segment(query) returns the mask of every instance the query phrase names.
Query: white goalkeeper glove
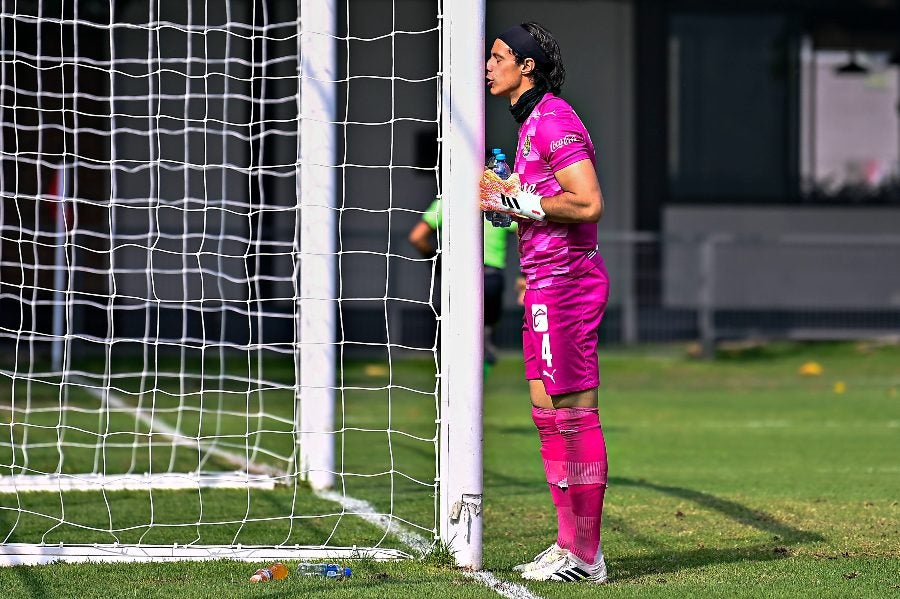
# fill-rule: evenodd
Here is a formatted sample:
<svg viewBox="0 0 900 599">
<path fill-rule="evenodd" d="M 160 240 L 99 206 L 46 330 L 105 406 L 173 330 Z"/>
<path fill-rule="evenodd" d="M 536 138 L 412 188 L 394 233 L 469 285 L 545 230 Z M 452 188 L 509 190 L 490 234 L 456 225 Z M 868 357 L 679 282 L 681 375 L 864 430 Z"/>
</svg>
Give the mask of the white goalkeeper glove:
<svg viewBox="0 0 900 599">
<path fill-rule="evenodd" d="M 517 173 L 512 174 L 508 179 L 501 179 L 493 170 L 485 169 L 480 184 L 480 206 L 483 211 L 496 211 L 536 220 L 544 220 L 546 214 L 540 204 L 542 197 L 534 193 L 534 185 L 522 186 Z"/>
</svg>

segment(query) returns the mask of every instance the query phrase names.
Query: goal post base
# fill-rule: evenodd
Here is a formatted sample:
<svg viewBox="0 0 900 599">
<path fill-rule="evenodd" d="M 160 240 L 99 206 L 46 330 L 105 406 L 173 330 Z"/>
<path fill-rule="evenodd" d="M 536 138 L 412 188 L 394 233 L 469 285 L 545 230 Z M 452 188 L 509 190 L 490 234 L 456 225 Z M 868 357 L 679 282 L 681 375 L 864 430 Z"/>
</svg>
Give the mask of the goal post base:
<svg viewBox="0 0 900 599">
<path fill-rule="evenodd" d="M 189 473 L 178 473 L 104 475 L 96 474 L 9 475 L 0 477 L 0 493 L 79 491 L 162 490 L 195 490 L 199 488 L 233 488 L 244 489 L 249 488 L 270 490 L 275 488 L 276 478 L 266 475 L 260 475 L 243 472 L 215 472 Z"/>
<path fill-rule="evenodd" d="M 411 555 L 399 550 L 386 548 L 290 546 L 161 545 L 94 544 L 90 545 L 39 545 L 20 543 L 0 544 L 0 566 L 38 565 L 62 562 L 71 563 L 156 562 L 227 560 L 251 561 L 361 559 L 384 561 L 411 559 Z"/>
</svg>

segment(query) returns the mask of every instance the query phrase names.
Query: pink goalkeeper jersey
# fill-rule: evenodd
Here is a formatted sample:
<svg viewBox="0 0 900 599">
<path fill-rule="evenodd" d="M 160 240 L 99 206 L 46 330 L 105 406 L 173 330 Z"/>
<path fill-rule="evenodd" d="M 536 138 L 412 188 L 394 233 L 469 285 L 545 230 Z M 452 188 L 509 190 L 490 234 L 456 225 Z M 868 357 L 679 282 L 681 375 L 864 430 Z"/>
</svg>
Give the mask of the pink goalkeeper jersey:
<svg viewBox="0 0 900 599">
<path fill-rule="evenodd" d="M 542 197 L 555 196 L 563 191 L 553 173 L 585 158 L 595 164 L 594 148 L 588 133 L 577 114 L 567 102 L 551 93 L 546 93 L 519 130 L 515 169 L 523 183 L 536 185 L 535 192 Z M 597 253 L 597 225 L 593 223 L 570 224 L 519 219 L 519 247 L 522 271 L 529 289 L 543 288 L 584 273 L 603 261 Z"/>
</svg>

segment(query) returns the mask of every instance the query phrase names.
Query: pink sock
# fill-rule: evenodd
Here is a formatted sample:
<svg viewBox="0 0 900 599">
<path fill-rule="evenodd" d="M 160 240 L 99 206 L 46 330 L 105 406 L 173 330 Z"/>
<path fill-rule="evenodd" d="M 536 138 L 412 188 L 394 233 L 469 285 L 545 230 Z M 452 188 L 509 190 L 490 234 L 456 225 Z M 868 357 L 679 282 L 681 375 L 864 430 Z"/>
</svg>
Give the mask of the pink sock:
<svg viewBox="0 0 900 599">
<path fill-rule="evenodd" d="M 558 534 L 556 542 L 558 546 L 564 549 L 573 550 L 576 534 L 576 518 L 572 508 L 571 496 L 566 488 L 562 488 L 556 484 L 549 484 L 551 496 L 554 504 L 557 510 L 558 530 Z"/>
<path fill-rule="evenodd" d="M 598 484 L 582 484 L 572 486 L 569 490 L 575 527 L 573 547 L 569 549 L 578 557 L 588 564 L 595 564 L 601 552 L 601 526 L 603 503 L 605 492 L 605 486 Z"/>
<path fill-rule="evenodd" d="M 541 444 L 540 451 L 543 459 L 546 476 L 552 499 L 557 511 L 558 529 L 557 545 L 563 548 L 571 550 L 574 544 L 575 534 L 575 517 L 573 513 L 570 496 L 565 487 L 560 487 L 558 483 L 566 480 L 566 448 L 563 436 L 559 433 L 556 423 L 556 410 L 532 407 L 532 417 L 539 433 Z"/>
<path fill-rule="evenodd" d="M 608 470 L 605 444 L 597 408 L 561 408 L 556 411 L 556 425 L 564 440 L 568 491 L 575 523 L 575 536 L 573 546 L 570 550 L 578 557 L 589 564 L 594 564 L 600 551 L 602 510 Z"/>
</svg>

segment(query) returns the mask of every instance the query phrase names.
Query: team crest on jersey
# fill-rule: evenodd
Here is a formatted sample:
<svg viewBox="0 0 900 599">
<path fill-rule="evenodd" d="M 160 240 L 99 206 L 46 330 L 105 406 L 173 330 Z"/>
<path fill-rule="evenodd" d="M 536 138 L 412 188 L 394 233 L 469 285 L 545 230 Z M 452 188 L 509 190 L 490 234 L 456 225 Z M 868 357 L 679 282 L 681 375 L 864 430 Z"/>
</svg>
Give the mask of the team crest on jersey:
<svg viewBox="0 0 900 599">
<path fill-rule="evenodd" d="M 532 327 L 535 332 L 544 332 L 548 331 L 548 310 L 546 304 L 533 304 L 531 308 L 532 314 Z"/>
<path fill-rule="evenodd" d="M 522 152 L 522 156 L 524 157 L 528 155 L 530 153 L 531 149 L 531 136 L 526 136 L 523 145 Z"/>
</svg>

